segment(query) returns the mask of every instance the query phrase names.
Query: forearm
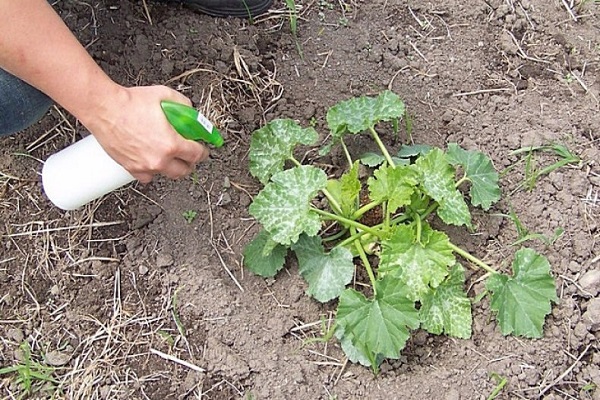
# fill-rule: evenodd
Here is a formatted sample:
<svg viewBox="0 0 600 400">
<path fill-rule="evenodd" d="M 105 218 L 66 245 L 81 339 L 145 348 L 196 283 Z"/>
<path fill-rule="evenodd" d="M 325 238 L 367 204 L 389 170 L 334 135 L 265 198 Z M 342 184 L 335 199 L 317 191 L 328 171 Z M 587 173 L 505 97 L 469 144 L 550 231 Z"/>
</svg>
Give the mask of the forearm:
<svg viewBox="0 0 600 400">
<path fill-rule="evenodd" d="M 94 61 L 51 7 L 46 0 L 0 0 L 0 67 L 27 82 L 45 93 L 86 125 L 92 122 L 93 114 L 108 106 L 105 99 L 113 99 L 122 95 L 123 88 L 113 82 Z"/>
</svg>

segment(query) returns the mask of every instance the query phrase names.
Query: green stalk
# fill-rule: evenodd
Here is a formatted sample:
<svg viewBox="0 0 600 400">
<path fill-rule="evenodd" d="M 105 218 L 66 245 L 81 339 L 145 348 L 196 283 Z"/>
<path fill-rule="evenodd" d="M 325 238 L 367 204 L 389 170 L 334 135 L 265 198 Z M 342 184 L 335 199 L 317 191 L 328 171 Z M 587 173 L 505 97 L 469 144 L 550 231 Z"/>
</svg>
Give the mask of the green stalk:
<svg viewBox="0 0 600 400">
<path fill-rule="evenodd" d="M 375 127 L 370 127 L 369 129 L 375 141 L 379 147 L 390 166 L 395 167 L 395 164 L 392 159 L 384 144 L 382 142 L 374 128 Z"/>
<path fill-rule="evenodd" d="M 349 168 L 352 168 L 353 162 L 352 158 L 342 138 L 340 141 L 341 145 L 346 157 L 349 164 Z"/>
<path fill-rule="evenodd" d="M 457 188 L 463 183 L 466 181 L 470 180 L 469 179 L 465 174 L 455 185 L 456 189 Z"/>
<path fill-rule="evenodd" d="M 343 229 L 338 232 L 330 236 L 324 237 L 322 238 L 323 242 L 328 242 L 336 240 L 340 238 L 346 234 L 348 230 L 347 229 Z"/>
<path fill-rule="evenodd" d="M 336 245 L 336 247 L 344 247 L 348 245 L 354 241 L 359 240 L 362 236 L 367 234 L 369 232 L 363 231 L 359 232 L 357 232 L 353 234 Z"/>
<path fill-rule="evenodd" d="M 420 243 L 421 243 L 422 228 L 422 222 L 421 218 L 417 215 L 417 219 L 416 217 L 414 220 L 416 224 L 417 231 L 416 234 L 417 242 Z"/>
<path fill-rule="evenodd" d="M 373 209 L 381 204 L 381 202 L 371 202 L 363 206 L 353 213 L 352 218 L 356 220 L 357 220 L 361 218 L 365 213 Z"/>
<path fill-rule="evenodd" d="M 378 231 L 370 227 L 353 220 L 319 209 L 315 207 L 311 209 L 318 214 L 332 220 L 335 220 L 342 223 L 369 233 L 380 238 L 382 234 Z"/>
<path fill-rule="evenodd" d="M 466 251 L 449 242 L 449 246 L 451 247 L 453 251 L 469 261 L 470 261 L 486 271 L 491 274 L 498 274 L 498 271 L 497 271 L 479 259 L 473 256 Z"/>
<path fill-rule="evenodd" d="M 377 293 L 375 284 L 376 280 L 371 266 L 369 262 L 366 254 L 359 240 L 356 240 L 354 243 L 357 250 L 369 277 L 373 291 L 374 298 L 377 294 Z M 351 228 L 351 231 L 356 231 L 355 228 Z"/>
</svg>

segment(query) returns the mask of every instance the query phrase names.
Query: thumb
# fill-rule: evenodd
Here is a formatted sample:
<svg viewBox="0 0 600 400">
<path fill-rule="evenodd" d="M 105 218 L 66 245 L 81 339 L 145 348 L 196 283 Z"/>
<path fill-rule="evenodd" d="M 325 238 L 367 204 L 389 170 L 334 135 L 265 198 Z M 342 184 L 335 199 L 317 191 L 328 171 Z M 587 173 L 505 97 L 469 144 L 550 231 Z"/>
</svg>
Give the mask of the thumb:
<svg viewBox="0 0 600 400">
<path fill-rule="evenodd" d="M 192 106 L 192 103 L 190 99 L 181 93 L 177 91 L 165 86 L 161 86 L 161 90 L 162 88 L 164 90 L 164 94 L 161 96 L 162 100 L 166 100 L 190 106 Z"/>
</svg>

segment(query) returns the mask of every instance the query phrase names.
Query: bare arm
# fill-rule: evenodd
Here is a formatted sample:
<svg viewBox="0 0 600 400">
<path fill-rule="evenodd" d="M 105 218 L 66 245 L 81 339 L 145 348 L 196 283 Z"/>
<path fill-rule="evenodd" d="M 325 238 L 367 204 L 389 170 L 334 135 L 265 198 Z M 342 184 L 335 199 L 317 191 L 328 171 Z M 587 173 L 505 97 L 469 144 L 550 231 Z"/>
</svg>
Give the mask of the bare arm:
<svg viewBox="0 0 600 400">
<path fill-rule="evenodd" d="M 190 105 L 190 100 L 178 92 L 164 86 L 154 86 L 127 88 L 117 84 L 106 75 L 77 40 L 46 0 L 0 0 L 0 67 L 22 79 L 46 94 L 80 120 L 98 140 L 108 154 L 142 182 L 149 182 L 155 174 L 160 173 L 172 178 L 178 178 L 189 174 L 197 163 L 207 158 L 208 150 L 201 144 L 181 138 L 167 122 L 160 107 L 160 100 L 170 100 Z"/>
</svg>

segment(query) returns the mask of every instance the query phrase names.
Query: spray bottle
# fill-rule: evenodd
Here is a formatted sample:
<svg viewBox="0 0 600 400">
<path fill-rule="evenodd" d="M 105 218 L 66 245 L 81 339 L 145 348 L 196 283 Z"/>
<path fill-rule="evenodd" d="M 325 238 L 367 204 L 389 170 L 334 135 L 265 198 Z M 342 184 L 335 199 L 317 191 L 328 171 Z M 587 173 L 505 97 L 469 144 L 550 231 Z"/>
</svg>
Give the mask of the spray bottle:
<svg viewBox="0 0 600 400">
<path fill-rule="evenodd" d="M 64 210 L 74 210 L 134 180 L 133 176 L 108 155 L 93 136 L 90 135 L 49 157 L 44 164 L 42 171 L 42 184 L 46 195 L 56 206 Z M 180 135 L 187 139 L 209 143 L 217 147 L 221 147 L 224 141 L 219 132 L 208 119 L 194 108 L 181 104 L 168 101 L 162 101 L 161 106 L 168 121 Z"/>
</svg>

